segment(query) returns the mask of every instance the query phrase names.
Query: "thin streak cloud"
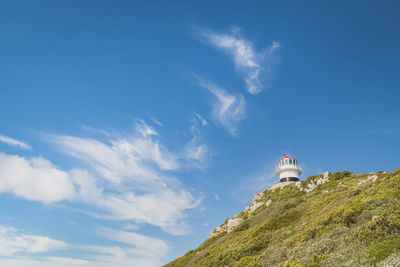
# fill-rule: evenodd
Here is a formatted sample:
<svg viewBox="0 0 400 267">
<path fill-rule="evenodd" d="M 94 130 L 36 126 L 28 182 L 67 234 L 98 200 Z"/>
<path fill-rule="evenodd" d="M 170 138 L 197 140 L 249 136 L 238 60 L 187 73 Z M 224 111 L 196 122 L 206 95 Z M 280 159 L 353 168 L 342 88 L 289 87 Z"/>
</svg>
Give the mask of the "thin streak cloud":
<svg viewBox="0 0 400 267">
<path fill-rule="evenodd" d="M 232 27 L 230 31 L 225 33 L 221 33 L 202 29 L 198 31 L 200 35 L 206 39 L 206 43 L 223 50 L 233 57 L 233 58 L 237 72 L 244 76 L 247 91 L 251 94 L 255 95 L 272 86 L 273 68 L 277 62 L 277 58 L 275 56 L 277 50 L 280 46 L 279 42 L 274 42 L 262 52 L 256 52 L 254 43 L 248 40 L 243 37 L 240 28 L 236 27 Z"/>
<path fill-rule="evenodd" d="M 200 86 L 208 90 L 213 95 L 213 99 L 212 103 L 213 109 L 212 114 L 215 121 L 226 129 L 232 136 L 237 136 L 238 130 L 238 125 L 241 121 L 245 119 L 246 115 L 246 102 L 244 97 L 240 94 L 235 96 L 231 94 L 216 85 L 217 84 L 200 80 L 199 81 Z"/>
<path fill-rule="evenodd" d="M 23 149 L 30 150 L 31 150 L 31 146 L 28 144 L 18 140 L 2 135 L 0 135 L 0 142 L 2 142 L 12 146 L 15 146 Z"/>
</svg>

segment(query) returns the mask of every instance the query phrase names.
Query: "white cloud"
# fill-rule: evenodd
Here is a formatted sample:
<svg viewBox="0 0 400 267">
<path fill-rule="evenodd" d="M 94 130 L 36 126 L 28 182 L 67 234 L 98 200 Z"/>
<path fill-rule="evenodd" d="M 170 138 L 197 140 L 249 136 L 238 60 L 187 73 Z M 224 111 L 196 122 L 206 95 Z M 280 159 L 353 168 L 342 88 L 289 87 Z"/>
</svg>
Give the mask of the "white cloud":
<svg viewBox="0 0 400 267">
<path fill-rule="evenodd" d="M 161 255 L 166 255 L 168 248 L 167 244 L 163 241 L 157 238 L 149 237 L 135 233 L 131 232 L 117 230 L 109 228 L 101 228 L 97 230 L 97 234 L 105 238 L 127 244 L 135 246 L 138 255 L 149 257 L 151 258 L 158 257 Z"/>
<path fill-rule="evenodd" d="M 70 136 L 54 136 L 53 141 L 59 145 L 64 152 L 89 164 L 98 174 L 114 183 L 120 183 L 128 180 L 142 184 L 148 184 L 150 181 L 159 182 L 161 178 L 155 167 L 154 169 L 154 164 L 161 170 L 173 170 L 178 168 L 179 164 L 174 155 L 156 141 L 150 138 L 141 136 L 136 136 L 129 139 L 120 139 L 110 140 L 110 145 L 93 139 L 76 137 Z"/>
<path fill-rule="evenodd" d="M 137 124 L 136 123 L 135 128 L 138 134 L 142 135 L 144 137 L 148 137 L 154 135 L 158 135 L 158 133 L 151 127 L 147 125 L 145 121 L 141 120 L 139 120 Z"/>
<path fill-rule="evenodd" d="M 190 159 L 198 161 L 204 161 L 209 152 L 207 146 L 204 144 L 198 144 L 200 145 L 195 144 L 192 142 L 190 142 L 187 147 L 186 150 L 186 155 L 188 159 Z"/>
<path fill-rule="evenodd" d="M 170 171 L 180 171 L 182 162 L 186 164 L 201 160 L 201 152 L 190 157 L 185 153 L 178 152 L 172 153 L 156 139 L 158 133 L 143 121 L 138 121 L 135 127 L 137 134 L 124 138 L 111 139 L 106 143 L 94 139 L 69 136 L 53 136 L 49 139 L 59 147 L 61 151 L 87 164 L 91 168 L 87 171 L 77 170 L 69 172 L 76 188 L 75 200 L 85 202 L 97 207 L 102 211 L 91 215 L 101 218 L 116 220 L 132 220 L 136 223 L 147 223 L 157 226 L 170 233 L 177 234 L 184 234 L 187 230 L 184 220 L 186 210 L 194 208 L 199 205 L 201 199 L 196 199 L 186 190 L 182 186 L 177 179 L 170 175 Z M 197 143 L 196 139 L 193 143 Z"/>
<path fill-rule="evenodd" d="M 0 259 L 0 265 L 10 267 L 55 267 L 53 266 L 62 267 L 112 267 L 116 266 L 121 267 L 130 267 L 134 266 L 153 267 L 157 267 L 163 265 L 161 261 L 157 259 L 141 258 L 131 258 L 125 255 L 128 253 L 126 251 L 120 248 L 111 248 L 107 251 L 103 252 L 108 254 L 102 257 L 103 258 L 89 260 L 61 257 L 46 257 L 42 259 L 37 259 L 5 258 Z"/>
<path fill-rule="evenodd" d="M 187 227 L 185 223 L 186 211 L 196 207 L 201 203 L 201 198 L 196 198 L 182 186 L 178 179 L 171 175 L 171 171 L 179 171 L 182 165 L 192 164 L 194 162 L 200 162 L 203 158 L 204 145 L 199 146 L 200 152 L 196 151 L 188 156 L 186 151 L 188 147 L 184 146 L 183 151 L 172 153 L 157 140 L 157 133 L 143 121 L 139 121 L 135 128 L 139 130 L 137 134 L 124 138 L 109 139 L 106 143 L 95 139 L 70 136 L 46 135 L 47 139 L 56 144 L 60 151 L 69 155 L 87 165 L 87 169 L 77 169 L 63 170 L 55 166 L 48 160 L 41 157 L 27 158 L 15 155 L 8 155 L 0 152 L 0 193 L 8 193 L 29 200 L 38 201 L 48 205 L 64 201 L 68 208 L 82 212 L 95 217 L 113 220 L 130 221 L 137 224 L 145 223 L 159 227 L 168 233 L 177 234 L 183 234 L 187 232 Z M 75 204 L 85 203 L 84 208 L 76 208 Z M 198 144 L 198 136 L 192 140 L 194 145 Z"/>
<path fill-rule="evenodd" d="M 122 246 L 77 245 L 69 244 L 63 241 L 53 239 L 46 236 L 28 235 L 24 234 L 12 227 L 0 226 L 0 257 L 0 266 L 16 266 L 20 267 L 29 266 L 47 267 L 58 266 L 72 267 L 76 266 L 85 267 L 137 266 L 161 266 L 168 250 L 167 244 L 163 241 L 157 238 L 149 237 L 136 233 L 116 230 L 109 228 L 100 228 L 97 234 L 102 237 L 122 243 Z M 25 256 L 30 256 L 37 253 L 75 250 L 77 249 L 83 254 L 82 259 L 62 257 L 36 256 L 29 259 Z"/>
<path fill-rule="evenodd" d="M 80 169 L 74 169 L 69 172 L 71 181 L 74 183 L 75 189 L 75 193 L 73 201 L 87 201 L 91 199 L 95 200 L 102 197 L 103 193 L 103 188 L 96 184 L 96 180 L 88 171 Z"/>
<path fill-rule="evenodd" d="M 195 112 L 194 113 L 194 114 L 199 121 L 200 121 L 202 126 L 207 126 L 208 124 L 207 120 L 202 117 L 202 116 Z"/>
<path fill-rule="evenodd" d="M 113 194 L 104 194 L 101 198 L 95 199 L 91 199 L 92 204 L 98 206 L 108 213 L 99 215 L 99 217 L 115 220 L 133 220 L 138 223 L 148 223 L 159 227 L 169 233 L 178 235 L 187 233 L 187 226 L 184 222 L 185 217 L 184 210 L 191 209 L 197 207 L 200 203 L 202 199 L 194 199 L 190 193 L 184 189 L 176 190 L 165 188 L 154 188 L 153 192 L 148 192 L 144 194 L 136 194 L 132 192 Z"/>
<path fill-rule="evenodd" d="M 31 148 L 31 146 L 30 145 L 25 143 L 9 137 L 2 135 L 0 135 L 0 142 L 1 142 L 14 146 L 21 147 L 19 148 L 30 150 Z"/>
<path fill-rule="evenodd" d="M 39 157 L 27 159 L 25 158 L 13 155 L 8 155 L 0 152 L 0 193 L 9 193 L 28 200 L 39 201 L 45 204 L 49 204 L 61 201 L 65 199 L 72 198 L 74 195 L 74 186 L 69 177 L 68 173 L 57 168 L 49 161 L 43 158 Z"/>
<path fill-rule="evenodd" d="M 18 232 L 15 228 L 2 226 L 0 224 L 0 255 L 4 256 L 23 255 L 27 253 L 32 253 L 45 252 L 53 250 L 65 249 L 67 246 L 66 242 L 56 240 L 45 236 L 29 235 L 22 234 Z"/>
<path fill-rule="evenodd" d="M 162 122 L 161 122 L 156 118 L 152 116 L 151 117 L 152 122 L 158 125 L 159 126 L 163 126 Z"/>
<path fill-rule="evenodd" d="M 112 135 L 106 131 L 101 129 L 97 129 L 84 124 L 80 126 L 82 127 L 81 128 L 87 131 L 95 133 L 99 133 L 107 137 L 109 137 Z"/>
<path fill-rule="evenodd" d="M 207 121 L 198 114 L 194 113 L 195 117 L 192 121 L 192 124 L 190 128 L 190 132 L 193 138 L 186 144 L 185 149 L 184 157 L 190 161 L 191 165 L 202 169 L 206 161 L 210 159 L 210 151 L 207 145 L 204 143 L 202 135 L 199 128 L 198 122 L 200 122 L 201 126 L 205 126 L 208 125 Z"/>
<path fill-rule="evenodd" d="M 261 92 L 265 88 L 259 79 L 263 78 L 266 82 L 266 86 L 270 88 L 271 84 L 273 67 L 276 62 L 276 60 L 274 56 L 275 52 L 280 46 L 279 42 L 273 42 L 271 46 L 265 51 L 261 53 L 257 53 L 254 48 L 254 44 L 242 36 L 239 28 L 235 28 L 228 33 L 219 33 L 210 31 L 202 30 L 199 31 L 201 35 L 207 39 L 208 43 L 214 46 L 224 50 L 234 57 L 233 58 L 237 71 L 243 74 L 248 92 L 255 95 Z"/>
<path fill-rule="evenodd" d="M 229 133 L 236 137 L 237 131 L 238 123 L 244 119 L 246 114 L 246 102 L 244 98 L 241 94 L 235 96 L 227 92 L 213 83 L 207 82 L 200 80 L 200 85 L 208 90 L 212 93 L 214 97 L 213 106 L 213 118 L 221 125 L 227 129 Z"/>
</svg>

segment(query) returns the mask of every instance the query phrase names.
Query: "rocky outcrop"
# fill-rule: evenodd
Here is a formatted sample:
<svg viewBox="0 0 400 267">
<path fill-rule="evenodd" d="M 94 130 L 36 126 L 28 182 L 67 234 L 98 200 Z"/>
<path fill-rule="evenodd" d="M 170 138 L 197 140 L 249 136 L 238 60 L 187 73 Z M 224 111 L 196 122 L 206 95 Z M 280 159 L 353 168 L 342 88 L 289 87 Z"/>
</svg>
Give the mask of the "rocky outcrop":
<svg viewBox="0 0 400 267">
<path fill-rule="evenodd" d="M 322 177 L 316 180 L 310 181 L 312 182 L 307 185 L 307 188 L 304 188 L 298 187 L 301 191 L 303 190 L 307 192 L 308 193 L 314 190 L 317 186 L 325 184 L 325 183 L 329 182 L 329 172 L 327 171 L 325 172 L 324 172 Z"/>
<path fill-rule="evenodd" d="M 265 191 L 263 191 L 259 193 L 254 195 L 252 202 L 252 204 L 246 207 L 245 211 L 249 213 L 249 214 L 253 213 L 260 207 L 265 206 L 263 205 L 268 206 L 271 204 L 271 200 L 265 201 L 260 201 L 260 200 L 264 195 Z"/>
<path fill-rule="evenodd" d="M 300 191 L 304 191 L 308 193 L 312 191 L 317 187 L 326 183 L 329 181 L 329 172 L 325 172 L 321 177 L 317 179 L 312 181 L 304 189 L 302 186 L 302 182 L 300 181 L 295 182 L 293 181 L 285 182 L 281 182 L 274 185 L 267 189 L 274 191 L 279 188 L 283 188 L 291 184 L 295 184 L 295 185 Z M 225 232 L 230 233 L 238 226 L 244 221 L 240 218 L 236 218 L 237 214 L 233 219 L 229 219 L 225 224 L 216 228 L 210 232 L 210 237 L 214 237 L 219 235 Z M 264 201 L 261 200 L 265 194 L 266 190 L 261 192 L 254 195 L 251 205 L 247 206 L 244 211 L 247 212 L 249 216 L 253 214 L 259 208 L 264 206 L 267 207 L 272 203 L 271 199 Z M 368 180 L 377 180 L 372 178 L 371 178 Z M 322 193 L 328 193 L 327 190 Z"/>
<path fill-rule="evenodd" d="M 287 182 L 280 182 L 272 186 L 268 189 L 266 190 L 270 190 L 274 191 L 279 188 L 282 188 L 291 184 L 295 183 L 297 183 L 293 181 L 289 181 Z"/>
<path fill-rule="evenodd" d="M 218 227 L 212 231 L 210 233 L 210 237 L 214 237 L 219 235 L 225 232 L 229 233 L 231 232 L 243 222 L 243 219 L 241 218 L 236 218 L 232 219 L 229 219 L 226 224 L 223 225 Z"/>
<path fill-rule="evenodd" d="M 250 206 L 246 207 L 245 211 L 246 211 L 250 214 L 256 212 L 254 211 L 260 207 L 264 206 L 268 207 L 271 203 L 271 200 L 269 200 L 265 202 L 259 201 L 261 202 L 253 202 Z"/>
<path fill-rule="evenodd" d="M 217 228 L 210 232 L 210 237 L 214 237 L 219 235 L 224 232 L 226 232 L 227 225 L 225 223 L 225 225 L 217 227 Z"/>
<path fill-rule="evenodd" d="M 234 218 L 236 219 L 229 219 L 227 223 L 226 232 L 229 233 L 231 232 L 238 226 L 243 222 L 243 219 L 239 218 Z"/>
<path fill-rule="evenodd" d="M 235 215 L 234 219 L 229 219 L 225 224 L 216 228 L 212 231 L 210 233 L 210 237 L 214 237 L 219 235 L 225 232 L 229 233 L 231 232 L 244 221 L 243 220 L 242 218 L 235 218 L 239 215 Z M 260 201 L 260 200 L 264 195 L 265 191 L 262 191 L 262 192 L 255 194 L 252 201 L 252 204 L 246 207 L 245 210 L 249 215 L 253 213 L 260 207 L 264 206 L 268 207 L 272 202 L 271 200 L 264 201 Z"/>
<path fill-rule="evenodd" d="M 375 174 L 376 175 L 371 175 L 367 177 L 368 178 L 364 180 L 360 180 L 358 183 L 358 185 L 360 185 L 364 183 L 372 181 L 373 182 L 375 182 L 377 180 L 378 176 Z"/>
</svg>

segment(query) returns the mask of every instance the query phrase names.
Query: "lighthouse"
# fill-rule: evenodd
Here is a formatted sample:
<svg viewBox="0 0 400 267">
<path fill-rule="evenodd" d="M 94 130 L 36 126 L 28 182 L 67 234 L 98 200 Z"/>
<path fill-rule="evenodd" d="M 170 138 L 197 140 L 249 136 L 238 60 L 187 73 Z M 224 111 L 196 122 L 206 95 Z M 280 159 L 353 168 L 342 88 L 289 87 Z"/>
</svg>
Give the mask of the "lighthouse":
<svg viewBox="0 0 400 267">
<path fill-rule="evenodd" d="M 298 166 L 298 162 L 295 158 L 291 158 L 284 154 L 284 158 L 283 158 L 279 160 L 279 164 L 276 170 L 276 174 L 280 177 L 280 182 L 298 181 L 302 171 L 299 165 Z"/>
</svg>

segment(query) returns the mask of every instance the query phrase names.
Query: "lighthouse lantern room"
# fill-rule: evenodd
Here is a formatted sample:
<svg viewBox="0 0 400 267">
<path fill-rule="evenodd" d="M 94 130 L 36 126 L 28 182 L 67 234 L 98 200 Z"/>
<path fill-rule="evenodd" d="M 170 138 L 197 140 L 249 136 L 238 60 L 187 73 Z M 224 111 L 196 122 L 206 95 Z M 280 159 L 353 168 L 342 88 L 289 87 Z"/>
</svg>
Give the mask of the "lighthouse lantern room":
<svg viewBox="0 0 400 267">
<path fill-rule="evenodd" d="M 298 181 L 302 171 L 296 159 L 295 158 L 291 158 L 284 154 L 284 158 L 279 160 L 279 164 L 276 170 L 276 174 L 280 177 L 280 182 Z"/>
</svg>

